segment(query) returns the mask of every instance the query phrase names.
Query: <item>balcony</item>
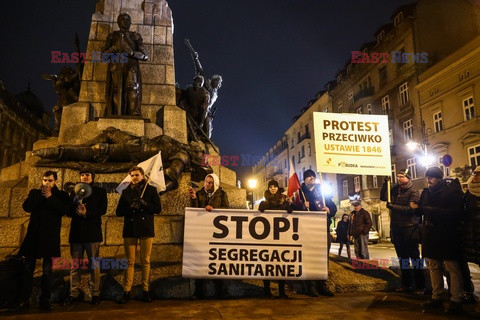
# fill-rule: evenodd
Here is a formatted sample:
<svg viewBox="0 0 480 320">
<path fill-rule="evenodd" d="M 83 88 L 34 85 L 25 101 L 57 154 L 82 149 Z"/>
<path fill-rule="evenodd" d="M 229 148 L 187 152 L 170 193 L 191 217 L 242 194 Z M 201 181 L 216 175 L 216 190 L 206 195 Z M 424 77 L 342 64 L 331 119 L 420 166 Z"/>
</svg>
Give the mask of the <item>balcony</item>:
<svg viewBox="0 0 480 320">
<path fill-rule="evenodd" d="M 310 133 L 308 130 L 307 132 L 299 137 L 298 136 L 298 140 L 297 144 L 299 144 L 301 142 L 306 139 L 310 139 L 311 137 Z"/>
<path fill-rule="evenodd" d="M 356 102 L 361 99 L 363 98 L 372 96 L 374 93 L 374 87 L 369 87 L 361 90 L 354 95 L 354 101 Z"/>
</svg>

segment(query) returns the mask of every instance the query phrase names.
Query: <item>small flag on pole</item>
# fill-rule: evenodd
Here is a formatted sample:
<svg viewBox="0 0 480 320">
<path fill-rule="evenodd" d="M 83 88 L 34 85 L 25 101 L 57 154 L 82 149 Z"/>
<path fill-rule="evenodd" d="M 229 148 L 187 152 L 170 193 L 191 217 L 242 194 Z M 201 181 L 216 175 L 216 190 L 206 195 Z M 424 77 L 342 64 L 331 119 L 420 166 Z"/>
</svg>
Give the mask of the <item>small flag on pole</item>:
<svg viewBox="0 0 480 320">
<path fill-rule="evenodd" d="M 161 151 L 158 154 L 138 164 L 145 172 L 145 179 L 148 180 L 151 185 L 156 187 L 158 192 L 164 191 L 166 188 L 165 184 L 164 173 L 161 156 Z M 117 186 L 116 191 L 121 194 L 126 187 L 131 183 L 131 178 L 129 173 L 122 182 Z"/>
<path fill-rule="evenodd" d="M 294 197 L 292 200 L 293 204 L 297 206 L 301 203 L 300 194 L 298 191 L 301 190 L 301 185 L 295 170 L 294 165 L 291 159 L 290 160 L 290 170 L 287 194 L 288 197 Z"/>
</svg>

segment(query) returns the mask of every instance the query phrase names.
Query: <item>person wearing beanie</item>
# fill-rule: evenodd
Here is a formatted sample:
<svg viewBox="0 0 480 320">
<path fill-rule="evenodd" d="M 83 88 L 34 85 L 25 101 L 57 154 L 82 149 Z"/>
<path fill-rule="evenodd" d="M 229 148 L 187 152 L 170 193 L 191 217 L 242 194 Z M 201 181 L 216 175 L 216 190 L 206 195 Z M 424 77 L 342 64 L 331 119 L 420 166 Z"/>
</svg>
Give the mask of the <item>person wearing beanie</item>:
<svg viewBox="0 0 480 320">
<path fill-rule="evenodd" d="M 401 266 L 406 265 L 410 265 L 410 258 L 413 261 L 419 261 L 420 257 L 419 247 L 420 221 L 420 217 L 415 214 L 414 208 L 418 203 L 420 196 L 418 189 L 414 187 L 411 180 L 409 169 L 397 171 L 397 184 L 391 187 L 391 201 L 388 203 L 387 194 L 387 182 L 390 177 L 387 177 L 381 189 L 380 198 L 381 201 L 387 201 L 386 207 L 390 209 L 390 227 L 391 239 Z M 423 271 L 420 268 L 412 269 L 403 268 L 401 272 L 402 287 L 396 291 L 401 292 L 412 293 L 416 290 L 425 290 L 425 279 Z M 426 290 L 425 293 L 430 290 Z"/>
<path fill-rule="evenodd" d="M 72 204 L 67 214 L 71 219 L 69 238 L 71 256 L 73 261 L 78 261 L 83 259 L 85 252 L 89 261 L 88 269 L 90 273 L 89 285 L 92 296 L 91 304 L 100 304 L 100 267 L 98 262 L 92 261 L 99 256 L 99 252 L 100 244 L 103 240 L 102 235 L 102 221 L 101 216 L 105 215 L 107 210 L 107 194 L 105 189 L 94 185 L 95 173 L 91 170 L 82 170 L 79 174 L 81 183 L 88 184 L 92 189 L 92 193 L 87 197 L 80 199 L 73 193 L 71 194 Z M 76 263 L 76 267 L 72 267 L 70 271 L 70 294 L 63 303 L 64 306 L 69 305 L 79 301 L 81 277 L 80 265 Z"/>
<path fill-rule="evenodd" d="M 476 302 L 473 284 L 471 280 L 470 272 L 468 262 L 474 263 L 480 266 L 480 239 L 478 236 L 478 227 L 480 224 L 480 166 L 477 166 L 473 172 L 471 177 L 467 180 L 467 191 L 464 196 L 465 217 L 462 225 L 463 245 L 463 258 L 461 262 L 461 267 L 464 280 L 464 300 L 467 302 Z"/>
<path fill-rule="evenodd" d="M 191 207 L 200 208 L 205 208 L 205 210 L 210 212 L 214 209 L 220 208 L 227 209 L 229 208 L 229 202 L 227 193 L 220 186 L 219 178 L 216 174 L 212 173 L 206 176 L 204 180 L 204 187 L 196 192 L 190 187 L 188 191 L 190 197 Z M 195 290 L 192 298 L 197 299 L 203 299 L 206 297 L 204 288 L 206 280 L 202 279 L 195 279 Z M 215 287 L 215 298 L 223 298 L 227 297 L 223 290 L 223 281 L 220 279 L 213 280 Z"/>
<path fill-rule="evenodd" d="M 287 196 L 283 194 L 284 190 L 283 188 L 279 188 L 279 183 L 275 180 L 270 180 L 268 183 L 268 189 L 264 192 L 264 196 L 265 200 L 260 203 L 259 207 L 259 211 L 263 213 L 266 210 L 285 210 L 289 213 L 291 213 L 293 209 L 291 202 Z M 278 280 L 279 292 L 279 298 L 284 299 L 288 298 L 285 292 L 285 280 Z M 266 297 L 272 297 L 269 280 L 264 280 L 264 292 Z"/>
<path fill-rule="evenodd" d="M 316 173 L 311 169 L 305 171 L 303 175 L 304 181 L 301 186 L 300 199 L 300 203 L 295 206 L 295 210 L 312 211 L 327 211 L 327 223 L 326 227 L 327 235 L 327 258 L 331 245 L 332 237 L 329 231 L 332 217 L 333 218 L 338 210 L 335 204 L 329 196 L 322 197 L 321 185 L 315 183 Z M 319 280 L 318 284 L 314 281 L 307 281 L 307 285 L 308 295 L 315 297 L 320 294 L 328 296 L 332 296 L 335 294 L 327 287 L 326 280 Z M 324 197 L 325 203 L 322 202 Z"/>
<path fill-rule="evenodd" d="M 370 213 L 364 209 L 363 209 L 360 201 L 356 201 L 352 204 L 355 209 L 351 212 L 352 220 L 349 232 L 349 236 L 353 237 L 354 241 L 354 246 L 355 254 L 357 259 L 369 259 L 368 240 L 370 230 L 373 224 L 372 222 Z"/>
<path fill-rule="evenodd" d="M 425 171 L 425 177 L 428 177 L 435 178 L 439 180 L 443 179 L 444 174 L 443 173 L 442 169 L 441 169 L 438 167 L 431 167 Z"/>
<path fill-rule="evenodd" d="M 444 290 L 443 266 L 450 275 L 450 300 L 444 309 L 445 313 L 456 313 L 461 311 L 464 289 L 462 273 L 459 262 L 462 257 L 460 226 L 464 214 L 463 201 L 463 192 L 458 178 L 448 184 L 443 178 L 443 171 L 437 167 L 430 167 L 425 174 L 428 185 L 422 192 L 416 212 L 424 217 L 424 224 L 422 230 L 422 249 L 423 257 L 427 258 L 433 291 L 432 299 L 422 304 L 425 307 L 439 307 L 443 306 L 442 298 Z"/>
</svg>

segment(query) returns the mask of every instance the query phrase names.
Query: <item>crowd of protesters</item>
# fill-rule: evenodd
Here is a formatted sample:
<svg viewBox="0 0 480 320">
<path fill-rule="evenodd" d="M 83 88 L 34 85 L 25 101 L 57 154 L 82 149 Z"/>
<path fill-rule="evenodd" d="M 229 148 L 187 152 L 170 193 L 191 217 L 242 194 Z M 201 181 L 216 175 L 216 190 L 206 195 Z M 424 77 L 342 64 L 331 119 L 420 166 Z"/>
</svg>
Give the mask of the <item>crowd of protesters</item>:
<svg viewBox="0 0 480 320">
<path fill-rule="evenodd" d="M 432 166 L 424 173 L 428 186 L 420 192 L 413 185 L 408 170 L 399 171 L 396 178 L 398 183 L 389 189 L 388 178 L 381 191 L 381 200 L 385 201 L 391 217 L 391 240 L 399 259 L 409 261 L 418 261 L 422 255 L 428 262 L 429 276 L 418 268 L 401 268 L 402 292 L 413 293 L 420 290 L 432 297 L 422 305 L 433 308 L 443 306 L 443 276 L 447 276 L 449 287 L 449 298 L 445 305 L 445 313 L 455 313 L 461 311 L 463 302 L 475 302 L 474 290 L 467 262 L 480 263 L 480 202 L 480 165 L 468 180 L 466 193 L 462 192 L 462 187 L 458 179 L 444 179 L 442 169 Z M 56 187 L 57 174 L 54 170 L 43 173 L 41 188 L 32 188 L 23 204 L 24 211 L 31 213 L 26 235 L 20 248 L 19 255 L 24 257 L 24 267 L 20 283 L 20 299 L 13 309 L 19 311 L 29 309 L 33 275 L 37 258 L 42 260 L 41 294 L 39 307 L 44 310 L 51 310 L 52 259 L 60 256 L 60 235 L 62 216 L 66 215 L 71 218 L 69 241 L 72 259 L 82 259 L 87 256 L 90 275 L 89 284 L 92 295 L 92 304 L 100 304 L 100 267 L 95 264 L 95 258 L 99 256 L 102 239 L 102 216 L 107 212 L 107 195 L 105 190 L 94 185 L 95 173 L 84 169 L 80 174 L 80 182 L 91 187 L 87 195 L 74 191 L 69 194 Z M 150 259 L 154 236 L 154 215 L 160 213 L 161 207 L 159 195 L 155 187 L 149 185 L 142 168 L 135 166 L 129 170 L 131 182 L 121 195 L 115 214 L 124 218 L 123 233 L 125 254 L 128 262 L 124 277 L 123 291 L 117 302 L 125 305 L 131 298 L 136 250 L 140 247 L 142 302 L 152 302 L 149 291 Z M 306 169 L 297 201 L 293 202 L 274 179 L 269 182 L 259 209 L 262 214 L 266 210 L 282 210 L 290 213 L 294 210 L 313 211 L 323 211 L 327 213 L 327 234 L 328 252 L 332 241 L 329 229 L 337 208 L 330 197 L 323 194 L 314 171 Z M 345 244 L 348 258 L 351 258 L 350 243 L 353 238 L 356 258 L 369 259 L 368 236 L 372 223 L 370 213 L 363 208 L 360 199 L 352 202 L 354 210 L 349 214 L 344 214 L 337 226 L 337 239 L 340 243 L 339 256 Z M 227 193 L 222 189 L 217 175 L 210 174 L 205 177 L 204 187 L 195 192 L 191 187 L 188 192 L 192 207 L 203 208 L 208 211 L 230 207 Z M 62 305 L 69 305 L 79 301 L 80 271 L 78 265 L 70 269 L 70 294 Z M 305 282 L 306 293 L 314 297 L 320 295 L 333 296 L 333 292 L 328 288 L 326 280 Z M 205 299 L 205 280 L 196 279 L 193 299 Z M 216 298 L 225 298 L 226 294 L 221 280 L 214 280 Z M 279 280 L 279 298 L 288 298 L 285 289 L 285 281 Z M 266 297 L 272 297 L 269 280 L 264 280 L 264 292 Z"/>
</svg>

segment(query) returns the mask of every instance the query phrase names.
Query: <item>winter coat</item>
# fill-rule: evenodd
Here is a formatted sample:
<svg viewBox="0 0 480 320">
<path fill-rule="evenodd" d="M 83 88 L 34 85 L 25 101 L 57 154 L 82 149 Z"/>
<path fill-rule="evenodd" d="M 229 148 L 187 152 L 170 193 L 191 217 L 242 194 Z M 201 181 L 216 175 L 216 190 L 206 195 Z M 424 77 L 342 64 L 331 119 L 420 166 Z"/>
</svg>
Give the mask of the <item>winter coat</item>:
<svg viewBox="0 0 480 320">
<path fill-rule="evenodd" d="M 465 216 L 462 228 L 463 241 L 463 245 L 464 253 L 468 262 L 472 262 L 480 265 L 480 198 L 467 191 L 464 197 Z"/>
<path fill-rule="evenodd" d="M 196 198 L 191 200 L 191 207 L 204 208 L 208 205 L 212 206 L 214 209 L 223 208 L 229 208 L 229 202 L 228 197 L 225 191 L 219 186 L 214 193 L 209 197 L 206 192 L 204 187 L 196 192 Z"/>
<path fill-rule="evenodd" d="M 101 216 L 106 214 L 107 208 L 107 194 L 104 188 L 92 186 L 92 194 L 88 197 L 83 199 L 82 202 L 86 208 L 86 216 L 81 216 L 76 213 L 78 202 L 74 201 L 73 195 L 71 201 L 73 202 L 66 216 L 72 217 L 71 221 L 69 239 L 69 243 L 88 243 L 101 242 L 103 241 L 102 232 L 102 221 Z"/>
<path fill-rule="evenodd" d="M 52 196 L 48 198 L 44 197 L 40 189 L 31 189 L 23 205 L 24 211 L 31 213 L 26 235 L 20 248 L 19 255 L 27 257 L 43 258 L 60 257 L 60 234 L 62 222 L 62 216 L 65 215 L 69 207 L 70 199 L 67 193 L 54 186 L 52 189 Z"/>
<path fill-rule="evenodd" d="M 460 225 L 464 210 L 463 205 L 463 192 L 459 180 L 455 179 L 449 185 L 445 180 L 439 181 L 436 186 L 424 189 L 421 196 L 417 212 L 424 216 L 424 222 L 422 226 L 422 246 L 423 256 L 437 260 L 455 260 L 460 258 L 461 254 L 461 242 Z"/>
<path fill-rule="evenodd" d="M 156 188 L 148 184 L 142 198 L 146 202 L 146 206 L 137 210 L 131 206 L 135 199 L 139 199 L 145 185 L 145 180 L 136 185 L 130 184 L 122 193 L 116 209 L 116 215 L 120 217 L 124 216 L 123 238 L 137 238 L 154 237 L 154 214 L 159 214 L 161 211 L 161 207 L 160 198 Z"/>
<path fill-rule="evenodd" d="M 346 222 L 342 220 L 338 222 L 336 230 L 337 240 L 337 242 L 345 243 L 349 242 L 348 237 L 348 231 L 350 226 L 350 222 L 348 221 Z"/>
<path fill-rule="evenodd" d="M 418 203 L 420 197 L 419 192 L 415 187 L 413 187 L 411 180 L 404 189 L 399 186 L 400 185 L 395 185 L 391 190 L 391 202 L 393 206 L 391 210 L 391 226 L 396 227 L 411 227 L 419 224 L 420 220 L 419 216 L 415 214 L 415 212 L 410 206 L 410 202 Z M 382 186 L 380 198 L 383 201 L 387 201 L 387 186 L 384 182 L 384 185 Z"/>
<path fill-rule="evenodd" d="M 351 226 L 348 234 L 354 237 L 357 237 L 361 235 L 368 235 L 371 228 L 373 224 L 371 218 L 370 213 L 364 209 L 363 208 L 356 212 L 355 210 L 351 212 L 352 220 Z"/>
<path fill-rule="evenodd" d="M 311 192 L 308 187 L 303 182 L 301 188 L 302 192 L 300 192 L 300 199 L 301 203 L 296 205 L 295 206 L 295 210 L 300 210 L 306 211 L 307 209 L 304 203 L 306 198 L 309 203 L 310 211 L 320 211 L 320 209 L 316 202 L 317 201 L 321 203 L 322 201 L 322 192 L 319 185 L 315 185 L 315 186 Z M 325 205 L 329 208 L 330 212 L 327 216 L 327 232 L 329 232 L 329 227 L 331 224 L 331 220 L 335 215 L 337 211 L 337 207 L 330 197 L 325 197 Z"/>
<path fill-rule="evenodd" d="M 260 203 L 259 208 L 259 212 L 263 212 L 266 210 L 285 210 L 291 213 L 293 209 L 293 205 L 285 200 L 288 198 L 283 194 L 282 194 L 284 190 L 281 187 L 274 195 L 268 190 L 264 191 L 264 196 L 265 200 Z"/>
</svg>

